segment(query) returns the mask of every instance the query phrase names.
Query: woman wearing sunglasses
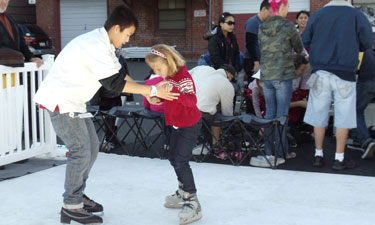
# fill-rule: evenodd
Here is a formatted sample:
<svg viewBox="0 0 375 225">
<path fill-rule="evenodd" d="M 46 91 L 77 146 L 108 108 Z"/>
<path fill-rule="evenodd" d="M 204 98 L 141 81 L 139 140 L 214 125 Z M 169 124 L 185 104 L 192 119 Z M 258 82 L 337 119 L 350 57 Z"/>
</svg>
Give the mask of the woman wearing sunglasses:
<svg viewBox="0 0 375 225">
<path fill-rule="evenodd" d="M 225 12 L 219 17 L 219 21 L 216 34 L 212 36 L 209 40 L 208 47 L 211 59 L 211 65 L 216 69 L 221 68 L 224 64 L 228 64 L 232 65 L 236 68 L 237 72 L 241 70 L 239 54 L 239 48 L 237 42 L 236 37 L 234 33 L 235 20 L 233 15 L 227 12 Z"/>
</svg>

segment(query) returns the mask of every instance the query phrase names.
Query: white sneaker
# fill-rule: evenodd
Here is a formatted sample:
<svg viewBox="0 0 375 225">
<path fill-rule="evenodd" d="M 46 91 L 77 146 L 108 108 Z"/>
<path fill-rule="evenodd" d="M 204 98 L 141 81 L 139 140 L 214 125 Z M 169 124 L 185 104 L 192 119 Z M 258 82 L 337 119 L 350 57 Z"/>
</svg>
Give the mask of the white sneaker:
<svg viewBox="0 0 375 225">
<path fill-rule="evenodd" d="M 363 159 L 371 159 L 373 157 L 375 149 L 375 142 L 371 141 L 367 146 L 366 149 L 361 157 Z"/>
<path fill-rule="evenodd" d="M 167 208 L 183 208 L 183 204 L 184 202 L 183 197 L 184 191 L 182 189 L 178 189 L 174 194 L 167 196 L 166 195 L 165 202 L 164 206 Z"/>
<path fill-rule="evenodd" d="M 203 145 L 201 144 L 193 148 L 192 153 L 194 155 L 207 155 L 209 151 L 209 150 L 205 145 L 204 147 L 202 151 L 202 149 Z"/>
<path fill-rule="evenodd" d="M 266 160 L 264 156 L 260 155 L 256 156 L 258 157 L 251 157 L 250 161 L 250 165 L 253 166 L 257 167 L 270 168 L 272 164 L 273 165 L 274 165 L 275 159 L 275 157 L 271 155 L 272 156 L 266 156 L 270 162 L 270 163 Z M 285 163 L 285 159 L 281 158 L 277 158 L 276 165 L 277 166 L 281 164 Z"/>
<path fill-rule="evenodd" d="M 197 194 L 189 194 L 188 192 L 184 192 L 184 198 L 183 196 L 184 202 L 183 207 L 181 211 L 179 213 L 179 221 L 180 225 L 184 225 L 192 223 L 202 218 L 201 207 L 196 195 Z"/>
</svg>

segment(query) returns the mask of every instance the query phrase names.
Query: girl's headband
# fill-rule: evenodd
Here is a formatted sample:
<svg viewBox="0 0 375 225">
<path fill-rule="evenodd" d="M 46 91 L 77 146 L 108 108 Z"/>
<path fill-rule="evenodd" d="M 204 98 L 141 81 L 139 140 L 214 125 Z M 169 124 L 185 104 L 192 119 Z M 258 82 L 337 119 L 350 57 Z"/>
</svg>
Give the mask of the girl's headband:
<svg viewBox="0 0 375 225">
<path fill-rule="evenodd" d="M 155 49 L 151 49 L 151 54 L 153 54 L 161 57 L 165 59 L 166 59 L 166 56 L 162 53 Z"/>
</svg>

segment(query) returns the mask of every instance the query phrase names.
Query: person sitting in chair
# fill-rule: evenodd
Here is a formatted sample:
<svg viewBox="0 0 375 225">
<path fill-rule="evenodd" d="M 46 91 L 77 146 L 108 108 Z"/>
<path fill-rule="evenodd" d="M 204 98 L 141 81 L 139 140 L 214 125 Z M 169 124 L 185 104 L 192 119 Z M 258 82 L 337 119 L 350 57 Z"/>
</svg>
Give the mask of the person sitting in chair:
<svg viewBox="0 0 375 225">
<path fill-rule="evenodd" d="M 197 104 L 198 109 L 202 112 L 202 116 L 205 120 L 212 121 L 216 113 L 220 113 L 226 116 L 233 116 L 233 100 L 235 95 L 235 91 L 231 81 L 234 80 L 237 74 L 235 68 L 228 64 L 224 64 L 221 69 L 214 69 L 213 67 L 205 66 L 198 66 L 189 71 L 193 79 L 196 86 Z M 212 139 L 212 143 L 215 155 L 216 156 L 222 159 L 227 159 L 227 154 L 216 147 L 217 140 L 219 140 L 220 134 L 220 127 L 215 126 L 211 126 L 211 130 L 214 136 Z M 199 154 L 203 146 L 198 146 L 195 151 L 193 150 L 194 153 Z"/>
</svg>

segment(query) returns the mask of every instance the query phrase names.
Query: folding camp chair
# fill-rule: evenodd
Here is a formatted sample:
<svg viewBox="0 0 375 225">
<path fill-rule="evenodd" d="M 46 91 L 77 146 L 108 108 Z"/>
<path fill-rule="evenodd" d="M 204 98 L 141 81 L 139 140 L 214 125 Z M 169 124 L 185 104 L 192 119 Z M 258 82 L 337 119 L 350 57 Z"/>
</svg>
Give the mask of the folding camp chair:
<svg viewBox="0 0 375 225">
<path fill-rule="evenodd" d="M 142 145 L 146 150 L 152 151 L 158 155 L 158 157 L 162 159 L 165 154 L 161 154 L 159 149 L 153 147 L 161 137 L 165 137 L 164 133 L 164 123 L 165 125 L 163 114 L 152 111 L 144 108 L 140 110 L 133 112 L 135 118 L 134 122 L 135 122 L 137 128 L 137 132 L 135 140 L 133 146 L 133 156 L 135 153 Z M 152 123 L 148 126 L 143 123 L 147 121 Z M 139 140 L 140 144 L 137 148 L 136 144 Z M 164 149 L 162 147 L 162 152 Z M 164 145 L 159 145 L 162 146 Z"/>
<path fill-rule="evenodd" d="M 118 144 L 119 142 L 120 147 L 126 154 L 131 155 L 131 153 L 124 145 L 126 139 L 129 138 L 132 133 L 135 136 L 137 136 L 137 126 L 135 122 L 134 114 L 133 113 L 142 109 L 144 108 L 141 106 L 131 106 L 125 105 L 127 106 L 117 106 L 113 107 L 108 111 L 101 111 L 102 116 L 110 116 L 118 118 L 121 118 L 122 121 L 118 124 L 118 129 L 116 130 L 120 130 L 124 125 L 127 125 L 127 130 L 123 136 L 119 137 L 109 124 L 104 119 L 104 123 L 107 130 L 108 129 L 111 134 L 110 139 L 114 139 Z M 102 146 L 104 142 L 104 138 L 101 144 L 101 146 Z"/>
<path fill-rule="evenodd" d="M 279 156 L 285 158 L 287 147 L 286 148 L 287 143 L 282 139 L 283 132 L 286 132 L 287 121 L 287 117 L 282 117 L 275 119 L 269 120 L 260 118 L 254 115 L 245 114 L 238 117 L 241 122 L 241 127 L 243 132 L 245 136 L 245 141 L 250 143 L 250 145 L 246 145 L 246 148 L 249 148 L 246 154 L 242 160 L 249 156 L 250 157 L 254 154 L 254 150 L 260 153 L 267 161 L 271 167 L 271 168 L 275 169 L 277 165 L 276 163 Z M 266 146 L 271 148 L 271 152 L 275 155 L 275 160 L 272 164 L 267 157 L 264 150 L 262 147 L 263 143 L 269 144 Z M 254 135 L 251 131 L 253 129 L 260 130 L 262 127 L 265 131 L 263 136 L 258 135 Z"/>
<path fill-rule="evenodd" d="M 131 106 L 128 105 L 124 106 L 118 106 L 114 107 L 105 114 L 109 115 L 123 119 L 122 122 L 118 126 L 119 131 L 124 125 L 127 125 L 127 130 L 122 137 L 112 132 L 118 142 L 122 143 L 126 139 L 130 137 L 130 135 L 134 135 L 134 141 L 132 146 L 131 151 L 127 151 L 123 144 L 121 147 L 130 155 L 135 155 L 137 150 L 142 146 L 146 151 L 149 150 L 155 152 L 159 158 L 162 158 L 162 155 L 159 150 L 157 150 L 153 147 L 160 137 L 164 137 L 163 134 L 164 120 L 162 114 L 157 113 L 144 108 L 143 106 Z M 144 123 L 146 120 L 154 123 L 150 126 Z M 156 136 L 151 136 L 156 133 Z"/>
<path fill-rule="evenodd" d="M 204 148 L 210 149 L 209 153 L 203 156 L 199 159 L 195 155 L 194 158 L 197 161 L 204 161 L 208 155 L 214 155 L 213 148 L 207 146 L 211 146 L 211 140 L 215 138 L 216 142 L 215 147 L 221 151 L 226 155 L 230 162 L 234 165 L 239 165 L 243 154 L 241 147 L 243 145 L 245 145 L 244 140 L 244 136 L 242 132 L 241 133 L 241 128 L 239 116 L 225 116 L 217 113 L 211 121 L 202 118 L 202 125 L 203 133 L 210 134 L 203 137 L 202 152 Z M 216 139 L 211 130 L 211 126 L 217 126 L 221 128 L 220 136 L 219 139 Z"/>
<path fill-rule="evenodd" d="M 111 126 L 106 122 L 106 116 L 109 116 L 107 110 L 100 110 L 98 105 L 87 105 L 87 112 L 91 113 L 93 115 L 92 119 L 96 128 L 96 133 L 97 133 L 99 137 L 103 132 L 104 134 L 102 138 L 100 138 L 101 140 L 99 148 L 101 149 L 105 149 L 109 143 L 104 141 L 106 138 L 110 139 L 115 138 L 115 132 Z M 109 136 L 108 138 L 108 134 L 109 132 Z"/>
</svg>

